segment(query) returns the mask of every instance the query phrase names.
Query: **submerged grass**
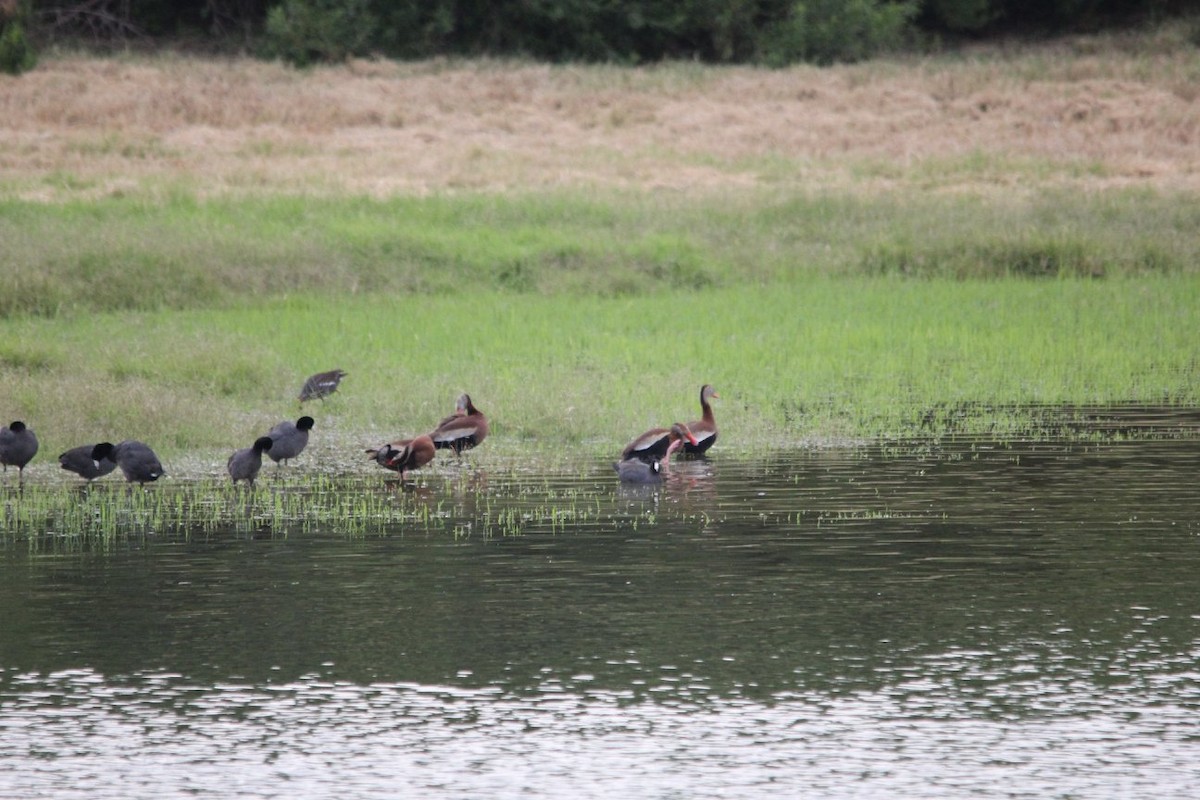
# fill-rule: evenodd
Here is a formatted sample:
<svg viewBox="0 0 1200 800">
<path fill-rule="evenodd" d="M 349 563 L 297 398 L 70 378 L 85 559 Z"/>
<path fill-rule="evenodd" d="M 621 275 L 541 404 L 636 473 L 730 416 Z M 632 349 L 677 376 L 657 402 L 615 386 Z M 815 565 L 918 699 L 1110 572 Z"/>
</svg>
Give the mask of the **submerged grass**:
<svg viewBox="0 0 1200 800">
<path fill-rule="evenodd" d="M 628 534 L 642 529 L 664 532 L 708 530 L 725 524 L 741 530 L 788 528 L 803 536 L 822 526 L 883 520 L 941 519 L 963 512 L 987 515 L 989 499 L 1009 492 L 961 492 L 965 462 L 978 462 L 975 477 L 1007 483 L 1015 477 L 997 477 L 995 467 L 1010 469 L 1027 461 L 1032 470 L 1021 481 L 1058 469 L 1065 453 L 1097 453 L 1110 464 L 1132 464 L 1152 453 L 1184 459 L 1188 444 L 1161 439 L 1195 439 L 1200 417 L 1194 410 L 1080 409 L 1053 417 L 1060 428 L 1049 438 L 1007 441 L 991 435 L 867 443 L 841 448 L 762 448 L 749 454 L 724 451 L 707 460 L 676 460 L 663 485 L 618 485 L 606 459 L 576 455 L 562 464 L 529 463 L 512 454 L 473 453 L 470 460 L 435 463 L 404 485 L 379 473 L 363 474 L 309 463 L 260 476 L 257 487 L 230 487 L 226 481 L 205 477 L 132 488 L 111 480 L 69 488 L 61 481 L 27 481 L 23 487 L 0 485 L 0 553 L 25 549 L 34 554 L 85 552 L 212 539 L 288 537 L 490 539 L 530 535 Z M 1095 511 L 1094 503 L 1112 502 L 1112 513 L 1125 513 L 1129 499 L 1121 470 L 1100 469 L 1095 492 L 1071 501 Z M 940 473 L 947 483 L 924 484 L 926 474 Z M 1131 434 L 1160 441 L 1129 443 L 1122 438 Z M 1078 425 L 1075 439 L 1066 431 Z M 915 478 L 916 485 L 896 492 Z"/>
<path fill-rule="evenodd" d="M 303 485 L 265 483 L 255 490 L 243 489 L 228 491 L 227 487 L 207 480 L 141 489 L 106 482 L 65 492 L 60 486 L 26 486 L 21 490 L 3 493 L 4 531 L 9 537 L 28 537 L 31 547 L 95 546 L 117 537 L 124 540 L 134 537 L 201 537 L 215 533 L 276 536 L 334 530 L 352 536 L 367 532 L 418 533 L 443 532 L 452 524 L 449 513 L 426 494 L 399 491 L 379 481 L 370 487 L 340 482 L 322 474 L 306 476 Z"/>
<path fill-rule="evenodd" d="M 553 534 L 582 526 L 618 527 L 630 516 L 644 513 L 639 503 L 631 511 L 613 503 L 610 481 L 552 486 L 544 474 L 534 479 L 510 469 L 498 476 L 472 467 L 451 467 L 403 484 L 396 480 L 310 472 L 261 479 L 256 487 L 229 488 L 228 484 L 210 479 L 160 484 L 142 488 L 105 481 L 64 491 L 63 486 L 49 483 L 0 488 L 0 542 L 25 541 L 30 549 L 51 552 L 92 549 L 139 540 L 175 541 L 201 539 L 211 536 L 280 537 L 333 533 L 340 537 L 427 535 L 488 538 L 520 535 L 531 529 Z M 652 507 L 657 498 L 641 495 Z"/>
</svg>

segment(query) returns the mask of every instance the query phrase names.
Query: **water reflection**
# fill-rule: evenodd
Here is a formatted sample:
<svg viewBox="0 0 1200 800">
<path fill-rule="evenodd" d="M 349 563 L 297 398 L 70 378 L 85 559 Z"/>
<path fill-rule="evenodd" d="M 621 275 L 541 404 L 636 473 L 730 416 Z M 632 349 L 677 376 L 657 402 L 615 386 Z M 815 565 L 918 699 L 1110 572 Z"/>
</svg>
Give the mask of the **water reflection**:
<svg viewBox="0 0 1200 800">
<path fill-rule="evenodd" d="M 1060 796 L 1192 797 L 1200 775 L 1192 752 L 1200 732 L 1200 608 L 1195 590 L 1200 499 L 1193 490 L 1198 458 L 1191 440 L 946 444 L 767 454 L 757 459 L 679 462 L 661 487 L 620 487 L 605 462 L 547 475 L 495 468 L 435 473 L 397 503 L 426 503 L 438 525 L 395 524 L 362 536 L 331 530 L 145 537 L 68 547 L 8 543 L 0 594 L 0 796 L 156 797 L 203 793 L 225 796 L 669 797 Z"/>
</svg>

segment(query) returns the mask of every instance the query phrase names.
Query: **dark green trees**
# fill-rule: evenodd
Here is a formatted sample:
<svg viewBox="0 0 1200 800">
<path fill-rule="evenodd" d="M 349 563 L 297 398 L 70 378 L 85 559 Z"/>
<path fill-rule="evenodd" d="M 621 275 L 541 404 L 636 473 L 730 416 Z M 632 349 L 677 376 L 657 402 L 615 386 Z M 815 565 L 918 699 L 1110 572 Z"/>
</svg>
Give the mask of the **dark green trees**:
<svg viewBox="0 0 1200 800">
<path fill-rule="evenodd" d="M 102 18 L 88 13 L 97 0 L 0 0 L 0 67 L 16 71 L 31 58 L 25 39 L 32 25 L 45 38 L 58 35 L 95 40 L 129 38 L 202 40 L 220 47 L 246 49 L 301 65 L 369 54 L 404 59 L 437 56 L 518 56 L 550 61 L 603 61 L 641 63 L 670 59 L 692 59 L 715 63 L 758 63 L 776 65 L 852 61 L 949 38 L 1010 34 L 1027 35 L 1094 30 L 1099 27 L 1197 12 L 1197 0 L 176 0 L 114 0 L 105 4 Z"/>
<path fill-rule="evenodd" d="M 32 68 L 37 60 L 26 33 L 26 22 L 29 16 L 29 5 L 27 0 L 0 0 L 0 71 L 15 75 Z"/>
</svg>

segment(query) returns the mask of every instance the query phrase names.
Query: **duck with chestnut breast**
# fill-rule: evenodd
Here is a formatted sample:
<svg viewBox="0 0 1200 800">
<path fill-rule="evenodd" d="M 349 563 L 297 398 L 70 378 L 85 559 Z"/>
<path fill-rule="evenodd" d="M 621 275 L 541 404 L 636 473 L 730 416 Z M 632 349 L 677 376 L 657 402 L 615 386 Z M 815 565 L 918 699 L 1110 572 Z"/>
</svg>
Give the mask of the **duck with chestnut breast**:
<svg viewBox="0 0 1200 800">
<path fill-rule="evenodd" d="M 303 385 L 299 395 L 299 401 L 302 405 L 306 400 L 323 399 L 337 390 L 341 380 L 349 374 L 341 369 L 336 369 L 311 375 Z"/>
<path fill-rule="evenodd" d="M 661 462 L 656 460 L 648 462 L 641 460 L 635 456 L 615 462 L 612 465 L 622 483 L 636 483 L 641 484 L 660 483 L 663 478 Z"/>
<path fill-rule="evenodd" d="M 381 466 L 398 472 L 402 482 L 407 471 L 418 469 L 430 463 L 435 458 L 436 450 L 433 440 L 426 434 L 409 439 L 397 440 L 375 448 L 367 449 L 366 453 Z"/>
<path fill-rule="evenodd" d="M 669 428 L 654 428 L 645 432 L 626 445 L 621 456 L 622 461 L 634 458 L 649 463 L 657 461 L 665 468 L 671 455 L 686 443 L 695 444 L 697 440 L 686 425 L 677 421 Z"/>
<path fill-rule="evenodd" d="M 488 434 L 489 428 L 486 416 L 474 406 L 469 394 L 463 393 L 458 401 L 464 413 L 454 415 L 445 419 L 430 435 L 435 447 L 439 449 L 451 449 L 459 456 L 463 450 L 475 447 L 482 443 Z"/>
<path fill-rule="evenodd" d="M 39 443 L 33 430 L 22 421 L 14 421 L 6 428 L 0 429 L 0 461 L 6 473 L 8 465 L 17 466 L 19 473 L 19 481 L 23 480 L 23 469 L 36 454 L 39 448 Z"/>
<path fill-rule="evenodd" d="M 151 448 L 144 443 L 136 440 L 125 440 L 116 445 L 104 441 L 95 445 L 92 451 L 92 460 L 99 462 L 106 458 L 116 463 L 129 483 L 137 482 L 143 484 L 155 481 L 165 474 L 161 463 Z"/>
<path fill-rule="evenodd" d="M 268 436 L 263 436 L 256 439 L 252 447 L 240 449 L 234 452 L 227 461 L 227 469 L 235 485 L 240 480 L 245 480 L 252 488 L 262 465 L 262 455 L 264 451 L 269 451 L 273 445 L 273 440 Z"/>
<path fill-rule="evenodd" d="M 704 454 L 717 440 L 718 430 L 709 400 L 720 397 L 712 385 L 706 384 L 700 388 L 700 401 L 702 412 L 702 419 L 688 423 L 688 427 L 696 439 L 696 443 L 685 442 L 683 448 L 685 453 L 695 455 Z"/>
<path fill-rule="evenodd" d="M 272 441 L 272 446 L 266 450 L 267 454 L 279 467 L 285 462 L 299 455 L 307 446 L 310 432 L 314 425 L 314 419 L 309 416 L 302 416 L 294 422 L 288 421 L 282 421 L 271 428 L 267 435 Z"/>
<path fill-rule="evenodd" d="M 60 454 L 59 461 L 61 468 L 76 473 L 89 482 L 115 471 L 117 464 L 107 456 L 98 460 L 93 460 L 92 455 L 95 445 L 90 444 L 72 448 Z"/>
</svg>

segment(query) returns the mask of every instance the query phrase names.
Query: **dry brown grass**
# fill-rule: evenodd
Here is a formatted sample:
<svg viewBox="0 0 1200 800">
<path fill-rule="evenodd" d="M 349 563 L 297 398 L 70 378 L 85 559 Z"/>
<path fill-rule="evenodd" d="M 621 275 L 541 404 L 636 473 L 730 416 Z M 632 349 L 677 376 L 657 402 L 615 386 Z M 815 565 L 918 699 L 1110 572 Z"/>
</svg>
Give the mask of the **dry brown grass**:
<svg viewBox="0 0 1200 800">
<path fill-rule="evenodd" d="M 778 71 L 679 64 L 653 68 L 569 67 L 487 62 L 402 64 L 367 60 L 305 72 L 255 60 L 202 60 L 172 56 L 109 60 L 76 56 L 45 56 L 36 70 L 19 78 L 0 76 L 0 196 L 53 200 L 118 192 L 154 192 L 169 187 L 219 195 L 269 192 L 415 194 L 461 190 L 648 187 L 689 192 L 765 187 L 870 191 L 888 187 L 956 190 L 1064 185 L 1086 190 L 1124 185 L 1196 192 L 1200 182 L 1200 52 L 1169 30 L 1123 46 L 1121 39 L 1082 39 L 1011 50 L 996 48 L 938 58 L 820 69 L 804 67 Z"/>
</svg>

